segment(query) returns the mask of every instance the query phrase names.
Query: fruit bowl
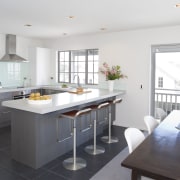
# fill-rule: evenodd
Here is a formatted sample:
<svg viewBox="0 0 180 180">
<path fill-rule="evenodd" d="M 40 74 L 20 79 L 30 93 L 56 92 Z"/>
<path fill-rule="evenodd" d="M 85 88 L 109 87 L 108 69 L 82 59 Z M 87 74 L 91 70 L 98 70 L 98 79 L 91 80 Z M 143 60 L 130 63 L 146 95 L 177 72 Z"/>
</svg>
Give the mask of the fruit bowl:
<svg viewBox="0 0 180 180">
<path fill-rule="evenodd" d="M 28 104 L 39 105 L 47 104 L 52 103 L 52 99 L 42 100 L 33 100 L 27 99 Z"/>
<path fill-rule="evenodd" d="M 38 104 L 36 105 L 48 104 L 52 102 L 52 100 L 51 96 L 47 95 L 45 95 L 41 96 L 39 92 L 37 93 L 31 93 L 29 98 L 27 100 L 28 104 Z"/>
</svg>

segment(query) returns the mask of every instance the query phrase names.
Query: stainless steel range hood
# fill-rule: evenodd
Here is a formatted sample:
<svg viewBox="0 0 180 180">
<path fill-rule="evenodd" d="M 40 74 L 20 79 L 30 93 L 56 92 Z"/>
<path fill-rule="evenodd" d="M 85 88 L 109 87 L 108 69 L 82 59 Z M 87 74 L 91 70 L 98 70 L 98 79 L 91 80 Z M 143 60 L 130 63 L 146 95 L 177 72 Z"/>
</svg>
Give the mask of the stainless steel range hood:
<svg viewBox="0 0 180 180">
<path fill-rule="evenodd" d="M 0 60 L 0 62 L 28 62 L 27 60 L 21 57 L 16 54 L 16 35 L 7 34 L 6 37 L 6 53 Z"/>
</svg>

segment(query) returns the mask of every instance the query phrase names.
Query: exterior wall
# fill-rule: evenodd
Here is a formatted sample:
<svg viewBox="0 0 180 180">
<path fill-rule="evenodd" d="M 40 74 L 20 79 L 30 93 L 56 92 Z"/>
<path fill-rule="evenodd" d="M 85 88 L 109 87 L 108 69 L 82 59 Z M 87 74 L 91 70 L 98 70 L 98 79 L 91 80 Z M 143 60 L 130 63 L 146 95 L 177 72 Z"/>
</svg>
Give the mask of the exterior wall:
<svg viewBox="0 0 180 180">
<path fill-rule="evenodd" d="M 163 88 L 161 89 L 176 89 L 176 87 L 175 80 L 171 78 L 168 77 L 170 76 L 168 76 L 164 73 L 160 71 L 157 70 L 156 75 L 157 75 L 155 87 L 158 88 L 159 88 L 158 85 L 158 77 L 163 77 Z"/>
</svg>

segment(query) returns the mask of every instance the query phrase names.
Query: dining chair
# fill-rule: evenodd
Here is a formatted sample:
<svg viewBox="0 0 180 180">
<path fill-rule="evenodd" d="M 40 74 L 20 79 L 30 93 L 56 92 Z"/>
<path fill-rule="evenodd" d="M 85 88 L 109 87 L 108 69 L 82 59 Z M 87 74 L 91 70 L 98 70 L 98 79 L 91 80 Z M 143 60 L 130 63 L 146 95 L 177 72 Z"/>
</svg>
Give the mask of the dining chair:
<svg viewBox="0 0 180 180">
<path fill-rule="evenodd" d="M 132 153 L 137 147 L 140 143 L 144 141 L 145 137 L 144 135 L 139 129 L 135 128 L 127 128 L 124 133 L 125 137 L 126 140 L 128 145 L 129 153 Z M 142 176 L 142 178 L 140 179 L 145 180 L 153 180 L 153 179 L 146 177 Z"/>
<path fill-rule="evenodd" d="M 159 120 L 161 122 L 167 115 L 167 113 L 161 108 L 155 108 L 155 118 Z"/>
<path fill-rule="evenodd" d="M 148 132 L 148 134 L 151 134 L 154 129 L 159 125 L 159 122 L 153 117 L 149 115 L 145 116 L 144 117 L 144 121 L 146 125 Z"/>
<path fill-rule="evenodd" d="M 126 140 L 128 145 L 129 151 L 129 153 L 132 153 L 133 151 L 145 138 L 144 134 L 138 129 L 136 128 L 127 128 L 124 133 L 125 137 Z"/>
</svg>

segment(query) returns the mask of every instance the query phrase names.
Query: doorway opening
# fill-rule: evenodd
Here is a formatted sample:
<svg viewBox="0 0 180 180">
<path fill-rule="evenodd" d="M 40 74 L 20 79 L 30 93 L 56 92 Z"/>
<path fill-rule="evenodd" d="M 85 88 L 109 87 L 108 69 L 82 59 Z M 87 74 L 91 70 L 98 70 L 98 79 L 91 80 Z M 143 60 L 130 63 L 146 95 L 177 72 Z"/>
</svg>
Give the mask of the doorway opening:
<svg viewBox="0 0 180 180">
<path fill-rule="evenodd" d="M 159 109 L 163 110 L 166 114 L 169 114 L 172 110 L 176 109 L 180 110 L 180 44 L 173 44 L 171 45 L 153 45 L 151 49 L 151 56 L 152 54 L 151 63 L 151 97 L 150 95 L 151 101 L 150 110 L 151 114 L 157 118 L 157 110 Z"/>
</svg>

